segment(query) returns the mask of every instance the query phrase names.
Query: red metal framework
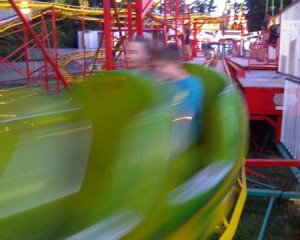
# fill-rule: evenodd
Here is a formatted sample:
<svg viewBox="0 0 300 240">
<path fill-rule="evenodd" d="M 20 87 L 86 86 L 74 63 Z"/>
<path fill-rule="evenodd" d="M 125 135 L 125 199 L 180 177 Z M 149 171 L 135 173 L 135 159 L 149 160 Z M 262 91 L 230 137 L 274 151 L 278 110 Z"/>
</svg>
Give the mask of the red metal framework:
<svg viewBox="0 0 300 240">
<path fill-rule="evenodd" d="M 164 7 L 164 13 L 160 15 L 152 13 L 153 10 L 159 3 L 149 0 L 137 0 L 134 2 L 123 1 L 117 4 L 116 0 L 103 1 L 103 8 L 99 9 L 88 8 L 88 4 L 81 4 L 81 7 L 59 5 L 39 2 L 35 2 L 28 5 L 33 10 L 29 20 L 21 13 L 19 4 L 12 0 L 8 0 L 10 5 L 17 13 L 17 17 L 13 17 L 7 24 L 6 30 L 1 30 L 2 25 L 0 25 L 0 37 L 9 34 L 15 34 L 21 42 L 18 46 L 14 46 L 12 51 L 6 56 L 0 58 L 1 67 L 0 72 L 3 73 L 9 68 L 15 72 L 18 79 L 25 79 L 27 84 L 39 82 L 44 82 L 47 89 L 53 91 L 50 82 L 55 81 L 55 91 L 60 92 L 62 83 L 69 90 L 68 82 L 81 81 L 86 80 L 91 71 L 98 71 L 107 70 L 125 67 L 124 59 L 125 55 L 125 41 L 132 38 L 135 35 L 144 35 L 145 32 L 152 32 L 152 38 L 156 38 L 158 35 L 162 36 L 161 44 L 166 45 L 168 38 L 168 30 L 171 29 L 176 33 L 173 36 L 176 43 L 180 45 L 182 40 L 182 27 L 184 23 L 190 24 L 191 34 L 195 40 L 198 32 L 204 23 L 215 22 L 221 23 L 220 18 L 216 18 L 201 16 L 192 16 L 190 10 L 183 0 L 169 0 L 161 1 Z M 80 21 L 82 30 L 82 49 L 61 54 L 58 50 L 57 34 L 56 29 L 56 22 L 63 18 L 72 18 Z M 98 49 L 91 49 L 87 48 L 87 40 L 85 34 L 87 21 L 93 21 L 99 23 L 99 32 L 101 32 Z M 71 61 L 79 66 L 77 68 L 82 70 L 82 76 L 78 77 L 73 75 L 67 67 Z M 42 54 L 40 57 L 33 57 L 33 50 L 39 49 Z M 193 56 L 197 55 L 196 41 L 192 41 L 193 51 Z M 20 60 L 23 60 L 25 67 L 20 67 Z M 9 5 L 0 2 L 5 8 L 9 7 Z M 38 27 L 41 31 L 36 31 Z"/>
<path fill-rule="evenodd" d="M 69 90 L 69 86 L 65 78 L 61 73 L 58 68 L 58 66 L 53 60 L 53 59 L 47 51 L 46 48 L 45 44 L 45 40 L 48 40 L 48 35 L 44 22 L 46 21 L 42 21 L 42 35 L 43 33 L 42 41 L 36 33 L 31 26 L 28 21 L 22 13 L 20 9 L 13 0 L 9 0 L 10 3 L 12 7 L 18 15 L 21 20 L 26 28 L 29 32 L 37 45 L 43 54 L 44 57 L 46 62 L 45 61 L 46 77 L 46 85 L 48 88 L 48 64 L 50 64 L 52 68 L 56 75 L 57 85 L 56 83 L 56 88 L 59 93 L 60 89 L 60 82 L 62 83 L 67 90 Z M 26 46 L 26 57 L 28 61 L 28 41 L 27 34 L 25 34 L 24 41 L 27 41 Z M 54 42 L 58 39 L 54 36 Z M 43 12 L 42 15 L 42 20 L 44 20 L 43 17 Z M 52 8 L 52 14 L 55 14 L 53 13 L 53 9 Z M 29 73 L 27 73 L 27 76 L 29 76 Z M 28 69 L 28 64 L 27 67 Z"/>
<path fill-rule="evenodd" d="M 290 159 L 247 159 L 246 164 L 247 167 L 300 167 L 300 160 Z"/>
</svg>

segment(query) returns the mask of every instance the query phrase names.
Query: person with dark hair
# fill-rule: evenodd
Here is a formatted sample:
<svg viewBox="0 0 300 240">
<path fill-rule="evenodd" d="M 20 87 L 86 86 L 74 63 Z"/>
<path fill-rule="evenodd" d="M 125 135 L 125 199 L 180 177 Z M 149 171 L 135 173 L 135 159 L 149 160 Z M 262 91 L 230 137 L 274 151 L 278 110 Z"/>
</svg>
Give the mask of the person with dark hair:
<svg viewBox="0 0 300 240">
<path fill-rule="evenodd" d="M 189 24 L 187 23 L 185 24 L 184 25 L 184 33 L 183 31 L 184 37 L 183 42 L 184 57 L 186 61 L 190 61 L 191 59 L 191 46 L 190 35 L 190 31 Z"/>
<path fill-rule="evenodd" d="M 268 10 L 267 15 L 263 21 L 261 27 L 262 30 L 267 30 L 270 24 L 271 19 L 272 15 L 272 13 L 273 12 L 269 11 Z"/>
<path fill-rule="evenodd" d="M 263 21 L 261 27 L 261 32 L 262 44 L 263 44 L 260 48 L 259 57 L 257 60 L 261 62 L 264 62 L 267 56 L 267 44 L 271 43 L 270 42 L 270 35 L 269 28 L 272 16 L 272 13 L 269 11 L 268 10 L 266 18 Z"/>
<path fill-rule="evenodd" d="M 165 79 L 164 83 L 167 85 L 168 93 L 166 97 L 166 103 L 170 105 L 174 113 L 174 118 L 173 135 L 171 146 L 171 153 L 176 155 L 186 150 L 196 143 L 200 130 L 201 120 L 201 115 L 203 107 L 203 102 L 204 88 L 202 80 L 197 76 L 189 74 L 184 67 L 181 62 L 182 57 L 180 49 L 174 44 L 169 44 L 168 46 L 158 51 L 156 57 L 158 65 L 158 74 Z"/>
<path fill-rule="evenodd" d="M 143 37 L 137 36 L 132 41 L 128 41 L 125 48 L 126 65 L 127 69 L 138 70 L 145 70 L 151 68 L 151 60 L 152 50 L 151 41 Z"/>
</svg>

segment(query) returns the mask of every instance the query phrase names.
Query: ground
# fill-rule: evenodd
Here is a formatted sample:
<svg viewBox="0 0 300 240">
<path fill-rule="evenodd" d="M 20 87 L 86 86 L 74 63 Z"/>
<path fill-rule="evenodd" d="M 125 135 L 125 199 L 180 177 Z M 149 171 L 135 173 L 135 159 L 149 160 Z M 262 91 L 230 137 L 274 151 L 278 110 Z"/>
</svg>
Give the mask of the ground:
<svg viewBox="0 0 300 240">
<path fill-rule="evenodd" d="M 274 203 L 269 221 L 263 239 L 268 240 L 300 240 L 300 206 L 293 205 L 292 201 L 282 199 L 278 198 Z M 269 198 L 248 196 L 246 202 L 241 218 L 234 240 L 250 240 L 258 239 L 259 234 L 267 208 L 269 202 Z M 293 174 L 289 168 L 252 168 L 250 169 L 266 176 L 266 180 L 259 180 L 265 183 L 269 184 L 285 191 L 297 190 L 298 185 Z M 267 159 L 282 158 L 272 141 L 268 140 L 262 152 L 257 152 L 251 148 L 248 155 L 248 158 L 256 158 Z M 248 182 L 247 183 L 247 187 L 258 187 Z"/>
</svg>

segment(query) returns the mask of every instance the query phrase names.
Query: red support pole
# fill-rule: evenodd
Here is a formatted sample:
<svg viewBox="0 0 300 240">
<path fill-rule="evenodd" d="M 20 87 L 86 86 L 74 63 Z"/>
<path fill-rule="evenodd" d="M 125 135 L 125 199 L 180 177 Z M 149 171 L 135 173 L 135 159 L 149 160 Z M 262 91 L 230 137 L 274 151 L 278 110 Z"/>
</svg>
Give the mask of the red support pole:
<svg viewBox="0 0 300 240">
<path fill-rule="evenodd" d="M 22 76 L 26 77 L 26 73 L 24 73 L 23 69 L 19 68 L 19 67 L 14 65 L 14 62 L 8 61 L 3 61 L 3 58 L 0 57 L 0 61 L 1 65 L 3 63 L 5 63 L 5 67 L 0 69 L 0 74 L 7 69 L 10 68 L 21 75 Z M 17 61 L 17 59 L 14 60 Z M 21 58 L 20 56 L 19 58 Z"/>
<path fill-rule="evenodd" d="M 47 32 L 47 30 L 45 24 L 44 13 L 42 13 L 41 16 L 41 24 L 42 34 L 41 43 L 42 43 L 44 48 L 47 49 L 46 46 L 47 46 L 46 42 L 48 37 Z M 46 58 L 44 58 L 45 72 L 45 81 L 46 89 L 49 90 L 49 69 L 48 62 Z M 57 90 L 58 93 L 60 91 L 60 87 L 58 87 Z M 57 85 L 59 85 L 59 81 L 55 81 L 57 82 Z"/>
<path fill-rule="evenodd" d="M 167 38 L 168 30 L 166 25 L 164 25 L 164 27 L 163 34 L 164 32 L 163 38 L 164 36 L 163 42 L 163 46 L 166 47 L 167 43 Z"/>
<path fill-rule="evenodd" d="M 247 159 L 246 162 L 246 166 L 249 167 L 300 167 L 300 160 L 290 159 Z"/>
<path fill-rule="evenodd" d="M 57 66 L 47 52 L 42 43 L 36 34 L 31 26 L 25 18 L 18 7 L 14 1 L 15 0 L 8 0 L 12 6 L 15 11 L 18 15 L 23 23 L 34 39 L 42 52 L 44 56 L 49 62 L 53 69 L 59 77 L 62 82 L 67 90 L 70 91 L 70 88 L 64 77 L 59 70 Z M 106 2 L 105 0 L 104 2 Z"/>
<path fill-rule="evenodd" d="M 164 0 L 164 5 L 163 3 L 164 8 L 163 13 L 164 11 L 164 20 L 163 24 L 165 29 L 164 32 L 165 33 L 164 36 L 164 47 L 166 47 L 168 39 L 168 32 L 169 28 L 167 20 L 167 5 L 166 7 L 167 2 L 168 1 Z"/>
<path fill-rule="evenodd" d="M 52 7 L 52 13 L 51 11 L 52 17 L 52 24 L 53 40 L 53 44 L 54 56 L 53 56 L 56 66 L 58 66 L 58 45 L 57 38 L 56 23 L 56 19 L 55 10 L 53 6 Z M 60 90 L 60 82 L 58 81 L 56 81 L 56 85 L 57 91 L 58 93 Z"/>
<path fill-rule="evenodd" d="M 196 25 L 194 22 L 193 31 L 194 29 L 193 34 L 193 39 L 192 43 L 193 41 L 192 48 L 192 53 L 191 60 L 195 57 L 197 57 L 198 43 L 197 38 L 197 34 Z"/>
<path fill-rule="evenodd" d="M 178 30 L 178 26 L 179 10 L 179 0 L 176 0 L 175 5 L 175 42 L 177 46 L 178 44 L 178 32 L 179 34 Z"/>
<path fill-rule="evenodd" d="M 82 22 L 81 20 L 82 26 L 82 38 L 83 54 L 83 77 L 85 81 L 87 73 L 87 71 L 86 73 L 87 69 L 86 54 L 86 48 L 85 33 L 85 23 L 84 16 L 82 16 Z"/>
<path fill-rule="evenodd" d="M 110 1 L 103 0 L 104 18 L 104 28 L 105 44 L 106 62 L 106 69 L 109 70 L 113 69 L 114 68 L 113 64 L 112 49 L 111 30 L 110 25 L 111 21 L 110 8 Z"/>
<path fill-rule="evenodd" d="M 26 46 L 30 43 L 34 41 L 32 40 L 31 40 L 27 42 L 17 48 L 13 51 L 7 56 L 6 57 L 1 59 L 1 62 L 5 62 L 7 61 L 13 56 L 17 53 L 24 48 L 26 48 Z"/>
<path fill-rule="evenodd" d="M 56 18 L 55 9 L 52 5 L 52 23 L 53 39 L 53 45 L 54 55 L 54 59 L 57 66 L 58 64 L 58 45 L 57 36 L 57 32 L 56 27 L 57 29 L 56 22 Z"/>
<path fill-rule="evenodd" d="M 45 13 L 43 12 L 41 16 L 42 20 L 42 28 L 45 35 L 45 45 L 46 47 L 51 48 L 50 40 L 49 38 L 50 34 L 48 33 L 47 26 L 47 20 L 45 20 Z"/>
<path fill-rule="evenodd" d="M 276 42 L 277 46 L 275 47 L 277 47 L 277 51 L 276 56 L 277 54 L 276 58 L 277 68 L 278 73 L 280 71 L 279 66 L 279 60 L 281 48 L 280 49 L 281 36 L 282 38 L 281 34 L 282 18 L 282 13 L 283 11 L 282 4 L 279 5 L 281 5 L 279 9 L 279 25 L 278 23 L 279 27 L 278 25 L 279 29 L 279 37 Z"/>
<path fill-rule="evenodd" d="M 262 174 L 258 173 L 255 171 L 251 170 L 247 168 L 246 169 L 246 174 L 254 177 L 262 179 L 266 179 L 266 176 Z"/>
<path fill-rule="evenodd" d="M 25 29 L 23 30 L 24 34 L 25 50 L 26 66 L 26 78 L 27 78 L 26 80 L 27 84 L 30 84 L 30 80 L 31 76 L 30 71 L 30 61 L 29 56 L 28 41 L 28 34 L 26 30 Z"/>
<path fill-rule="evenodd" d="M 104 26 L 103 22 L 100 22 L 99 25 L 99 27 L 101 31 L 99 32 L 101 32 L 101 36 L 99 44 L 100 56 L 102 56 L 102 49 L 101 48 L 103 44 L 104 34 Z"/>
<path fill-rule="evenodd" d="M 118 30 L 120 37 L 121 44 L 124 50 L 125 48 L 124 38 L 122 32 L 121 25 L 118 13 L 116 4 L 115 0 L 113 2 L 113 7 L 115 12 L 115 16 L 117 21 Z"/>
<path fill-rule="evenodd" d="M 132 4 L 130 3 L 129 2 L 127 6 L 128 20 L 127 18 L 128 22 L 128 39 L 131 40 L 132 40 L 133 35 L 132 20 Z"/>
<path fill-rule="evenodd" d="M 142 10 L 142 0 L 136 0 L 136 30 L 137 36 L 143 36 L 143 27 Z"/>
</svg>

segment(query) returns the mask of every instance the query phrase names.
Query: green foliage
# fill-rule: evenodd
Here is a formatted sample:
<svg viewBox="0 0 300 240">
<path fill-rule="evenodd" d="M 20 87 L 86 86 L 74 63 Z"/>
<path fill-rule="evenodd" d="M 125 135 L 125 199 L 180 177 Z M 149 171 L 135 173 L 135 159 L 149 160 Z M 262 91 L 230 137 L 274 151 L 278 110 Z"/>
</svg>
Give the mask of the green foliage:
<svg viewBox="0 0 300 240">
<path fill-rule="evenodd" d="M 22 42 L 19 37 L 18 37 L 15 35 L 8 35 L 4 37 L 1 37 L 0 40 L 0 44 L 1 48 L 0 49 L 0 57 L 5 57 L 9 55 L 10 53 L 16 49 L 16 46 L 20 46 L 22 43 Z M 16 55 L 11 59 L 15 59 L 19 57 L 20 55 L 20 53 Z"/>
<path fill-rule="evenodd" d="M 215 0 L 208 0 L 210 1 L 204 0 L 198 0 L 200 1 L 195 1 L 189 4 L 188 5 L 192 12 L 193 13 L 197 13 L 208 14 L 214 11 L 216 7 L 214 1 Z M 162 3 L 158 5 L 156 8 L 154 13 L 163 14 L 164 8 L 164 4 Z M 174 13 L 176 10 L 176 1 L 173 1 L 169 3 L 166 5 L 171 7 L 170 8 Z M 183 8 L 184 2 L 185 1 L 180 1 L 179 4 L 179 11 L 181 15 L 183 12 L 184 6 Z"/>
<path fill-rule="evenodd" d="M 263 19 L 264 19 L 266 10 L 271 11 L 273 6 L 274 10 L 274 15 L 278 14 L 279 12 L 280 4 L 280 0 L 274 0 L 274 6 L 271 5 L 271 1 L 269 0 L 269 7 L 270 8 L 266 9 L 266 4 L 267 0 L 261 1 L 263 0 L 246 0 L 245 3 L 245 9 L 248 13 L 247 15 L 248 25 L 248 29 L 251 33 L 251 31 L 256 31 L 260 30 Z M 291 3 L 291 0 L 283 0 L 283 7 L 285 7 Z"/>
<path fill-rule="evenodd" d="M 79 5 L 79 0 L 40 0 L 40 2 L 49 2 L 59 4 L 75 5 Z"/>
<path fill-rule="evenodd" d="M 193 13 L 197 13 L 208 14 L 215 11 L 216 6 L 214 4 L 214 0 L 209 0 L 211 1 L 196 1 L 191 4 L 190 5 L 191 10 Z"/>
<path fill-rule="evenodd" d="M 60 48 L 76 48 L 77 46 L 77 31 L 81 30 L 81 24 L 79 21 L 71 19 L 65 19 L 57 23 L 57 34 L 58 44 Z"/>
</svg>

